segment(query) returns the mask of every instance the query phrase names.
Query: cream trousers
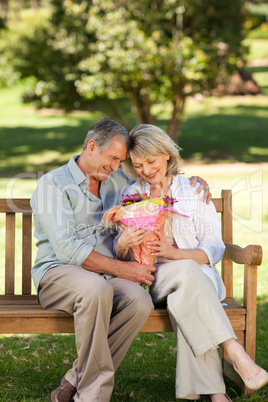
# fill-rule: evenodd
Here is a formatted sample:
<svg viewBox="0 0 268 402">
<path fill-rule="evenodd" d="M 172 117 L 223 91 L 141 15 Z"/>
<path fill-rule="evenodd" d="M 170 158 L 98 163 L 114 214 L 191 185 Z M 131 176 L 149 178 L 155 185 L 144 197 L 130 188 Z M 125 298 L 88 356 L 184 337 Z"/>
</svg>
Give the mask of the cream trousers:
<svg viewBox="0 0 268 402">
<path fill-rule="evenodd" d="M 219 300 L 213 283 L 208 276 L 204 274 L 201 267 L 192 260 L 170 260 L 170 262 L 156 264 L 155 280 L 150 291 L 154 304 L 166 301 L 169 315 L 177 340 L 176 390 L 176 398 L 193 399 L 199 399 L 200 395 L 207 395 L 215 393 L 225 393 L 225 388 L 220 360 L 217 348 L 221 343 L 231 338 L 236 338 L 230 322 Z"/>
<path fill-rule="evenodd" d="M 113 388 L 115 371 L 123 359 L 132 341 L 146 321 L 153 308 L 151 297 L 139 284 L 120 278 L 115 277 L 107 280 L 102 276 L 77 266 L 63 265 L 49 270 L 44 276 L 40 283 L 39 299 L 42 306 L 49 310 L 63 310 L 70 314 L 74 317 L 75 336 L 77 356 L 72 368 L 66 373 L 65 378 L 78 389 L 73 401 L 96 402 L 104 402 L 109 401 Z"/>
</svg>

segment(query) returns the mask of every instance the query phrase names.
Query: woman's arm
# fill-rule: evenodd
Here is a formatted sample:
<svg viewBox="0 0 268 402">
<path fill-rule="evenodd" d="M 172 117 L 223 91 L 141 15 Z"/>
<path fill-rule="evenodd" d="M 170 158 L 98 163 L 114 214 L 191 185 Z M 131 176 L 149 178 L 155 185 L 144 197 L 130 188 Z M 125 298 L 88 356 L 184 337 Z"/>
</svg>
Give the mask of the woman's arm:
<svg viewBox="0 0 268 402">
<path fill-rule="evenodd" d="M 190 259 L 200 264 L 208 264 L 209 260 L 207 255 L 205 251 L 201 249 L 182 249 L 176 248 L 169 244 L 165 238 L 160 232 L 155 230 L 155 232 L 160 239 L 157 241 L 151 241 L 147 243 L 147 246 L 152 255 L 157 256 L 161 256 L 170 259 L 178 260 L 183 259 Z"/>
</svg>

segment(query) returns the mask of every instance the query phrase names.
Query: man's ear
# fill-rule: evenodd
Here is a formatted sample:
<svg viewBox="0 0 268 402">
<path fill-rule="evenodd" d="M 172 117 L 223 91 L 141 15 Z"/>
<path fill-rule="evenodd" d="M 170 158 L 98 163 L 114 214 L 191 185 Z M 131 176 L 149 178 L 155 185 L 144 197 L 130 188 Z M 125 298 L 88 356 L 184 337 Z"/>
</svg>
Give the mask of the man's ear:
<svg viewBox="0 0 268 402">
<path fill-rule="evenodd" d="M 92 154 L 97 147 L 96 143 L 94 139 L 90 139 L 88 142 L 87 147 L 87 152 L 88 156 L 92 156 Z"/>
</svg>

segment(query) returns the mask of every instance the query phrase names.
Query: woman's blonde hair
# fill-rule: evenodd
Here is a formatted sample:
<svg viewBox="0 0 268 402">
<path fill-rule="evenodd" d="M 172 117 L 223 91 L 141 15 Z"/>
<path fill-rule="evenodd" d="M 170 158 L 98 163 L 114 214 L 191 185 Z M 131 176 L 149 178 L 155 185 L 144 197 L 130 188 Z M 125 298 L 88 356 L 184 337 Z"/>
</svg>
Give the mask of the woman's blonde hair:
<svg viewBox="0 0 268 402">
<path fill-rule="evenodd" d="M 143 124 L 136 127 L 130 132 L 130 144 L 128 148 L 128 154 L 123 166 L 124 171 L 136 180 L 142 180 L 140 176 L 136 173 L 131 160 L 131 154 L 132 154 L 139 158 L 147 158 L 151 156 L 169 155 L 171 157 L 167 162 L 167 175 L 174 176 L 180 172 L 181 164 L 181 160 L 179 152 L 181 149 L 163 130 L 153 125 L 147 124 Z"/>
</svg>

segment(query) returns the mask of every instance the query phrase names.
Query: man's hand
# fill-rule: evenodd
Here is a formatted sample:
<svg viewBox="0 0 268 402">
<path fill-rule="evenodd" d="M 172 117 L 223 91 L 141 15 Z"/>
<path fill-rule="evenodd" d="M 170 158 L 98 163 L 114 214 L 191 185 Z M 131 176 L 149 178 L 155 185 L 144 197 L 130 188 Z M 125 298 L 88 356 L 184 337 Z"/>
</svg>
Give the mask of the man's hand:
<svg viewBox="0 0 268 402">
<path fill-rule="evenodd" d="M 205 202 L 205 200 L 208 205 L 210 201 L 212 196 L 208 183 L 205 180 L 198 176 L 192 176 L 190 179 L 191 183 L 191 187 L 195 187 L 198 181 L 200 183 L 200 187 L 196 190 L 196 194 L 198 194 L 202 191 L 204 190 L 204 195 L 203 193 L 202 201 Z"/>
<path fill-rule="evenodd" d="M 154 266 L 150 265 L 144 265 L 139 263 L 135 261 L 132 262 L 120 262 L 125 265 L 124 266 L 124 270 L 120 272 L 119 276 L 132 281 L 137 282 L 141 284 L 143 283 L 147 285 L 151 286 L 155 278 L 153 274 L 154 273 L 156 269 Z"/>
<path fill-rule="evenodd" d="M 104 256 L 93 250 L 86 259 L 80 266 L 85 269 L 93 272 L 105 274 L 109 274 L 126 279 L 139 283 L 143 283 L 150 286 L 153 282 L 155 278 L 153 274 L 157 268 L 151 265 L 144 265 L 137 262 L 123 261 L 108 257 Z"/>
</svg>

